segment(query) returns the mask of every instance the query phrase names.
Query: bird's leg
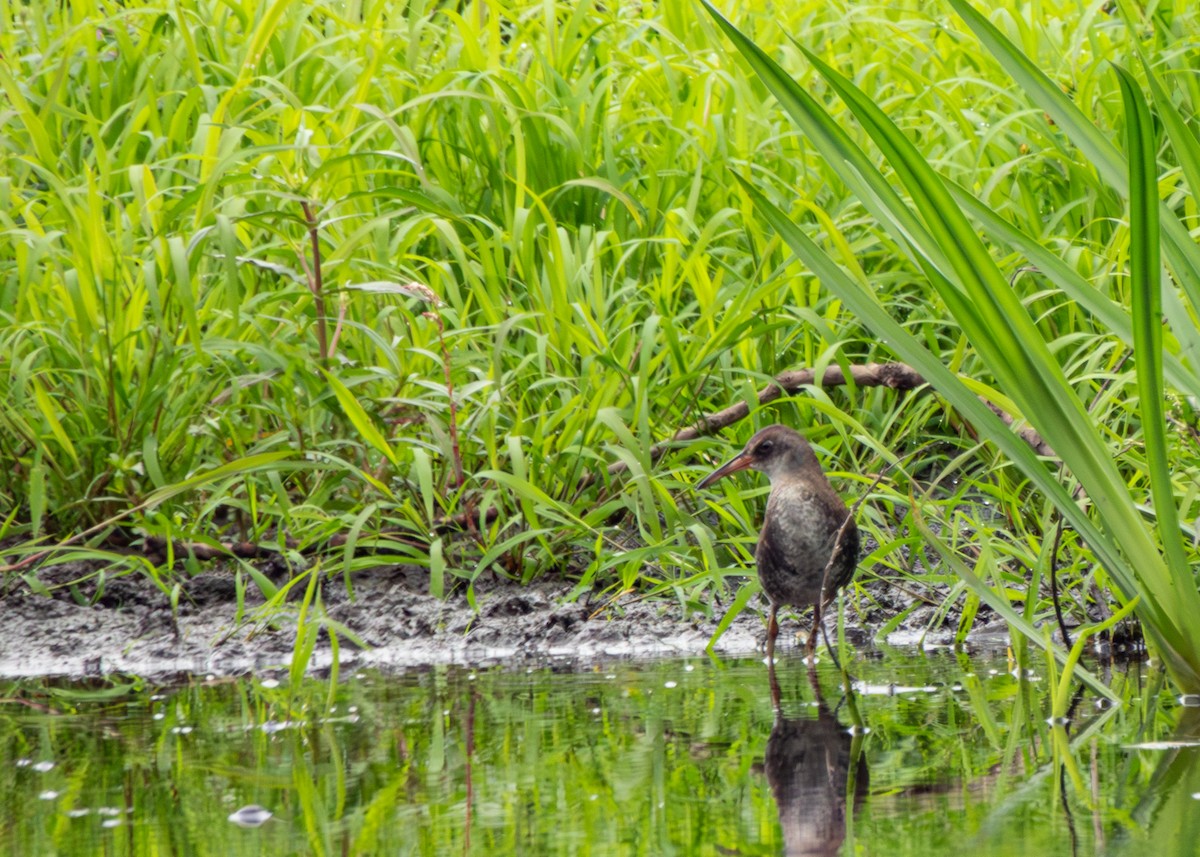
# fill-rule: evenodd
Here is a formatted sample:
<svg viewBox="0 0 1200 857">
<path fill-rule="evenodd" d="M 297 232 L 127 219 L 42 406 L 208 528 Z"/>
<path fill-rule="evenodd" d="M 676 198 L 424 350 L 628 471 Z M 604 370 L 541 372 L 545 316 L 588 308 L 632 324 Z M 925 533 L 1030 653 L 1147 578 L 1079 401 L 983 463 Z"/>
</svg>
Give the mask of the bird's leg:
<svg viewBox="0 0 1200 857">
<path fill-rule="evenodd" d="M 813 606 L 813 622 L 812 629 L 806 644 L 806 659 L 811 661 L 815 653 L 816 643 L 821 630 L 821 603 L 819 599 Z"/>
<path fill-rule="evenodd" d="M 775 661 L 769 657 L 768 660 L 768 669 L 769 681 L 773 710 L 778 715 L 781 708 L 781 691 L 777 677 Z"/>
<path fill-rule="evenodd" d="M 807 675 L 810 685 L 813 689 L 815 694 L 815 699 L 820 706 L 824 705 L 822 698 L 822 694 L 816 669 L 811 660 L 807 662 Z"/>
<path fill-rule="evenodd" d="M 777 610 L 777 604 L 772 602 L 770 608 L 769 619 L 767 631 L 767 640 L 766 651 L 768 664 L 774 665 L 774 650 L 776 638 L 778 633 Z"/>
</svg>

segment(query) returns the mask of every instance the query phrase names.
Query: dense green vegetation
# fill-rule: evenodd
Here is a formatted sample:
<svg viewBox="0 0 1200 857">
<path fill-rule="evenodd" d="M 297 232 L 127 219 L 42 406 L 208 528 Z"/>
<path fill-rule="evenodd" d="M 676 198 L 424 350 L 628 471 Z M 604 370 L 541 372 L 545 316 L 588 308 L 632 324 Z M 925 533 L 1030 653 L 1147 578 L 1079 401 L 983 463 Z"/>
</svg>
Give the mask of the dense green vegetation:
<svg viewBox="0 0 1200 857">
<path fill-rule="evenodd" d="M 1183 688 L 1200 688 L 1200 601 L 1180 521 L 1163 401 L 1167 368 L 1182 391 L 1194 394 L 1196 378 L 1189 370 L 1190 346 L 1200 329 L 1174 290 L 1178 287 L 1193 309 L 1200 308 L 1200 249 L 1179 214 L 1160 199 L 1156 139 L 1148 104 L 1132 74 L 1112 63 L 1121 96 L 1125 157 L 1012 40 L 964 0 L 948 2 L 1052 122 L 1057 122 L 1108 185 L 1128 198 L 1128 308 L 1098 293 L 1024 231 L 966 191 L 938 172 L 900 128 L 860 88 L 809 51 L 805 55 L 877 144 L 912 199 L 905 201 L 814 97 L 717 12 L 708 8 L 773 93 L 926 276 L 996 382 L 985 398 L 1007 397 L 1053 447 L 1065 468 L 1055 475 L 976 397 L 977 390 L 947 370 L 939 358 L 891 317 L 865 285 L 854 281 L 775 205 L 747 184 L 758 205 L 804 262 L 901 355 L 922 369 L 933 386 L 1015 462 L 1072 526 L 1129 601 L 1122 613 L 1136 608 L 1165 663 Z M 1139 424 L 1141 486 L 1132 489 L 1108 445 L 1112 426 L 1092 411 L 1093 390 L 1078 388 L 1059 363 L 1060 337 L 1041 331 L 978 235 L 972 217 L 997 242 L 1021 248 L 1037 270 L 1093 316 L 1099 331 L 1117 339 L 1134 362 L 1135 416 Z M 1200 144 L 1140 44 L 1133 46 L 1184 176 L 1200 187 Z M 943 557 L 979 595 L 1035 641 L 1039 633 L 922 526 Z M 1088 635 L 1109 622 L 1081 633 L 1070 658 L 1078 657 Z M 1148 491 L 1150 527 L 1138 507 Z M 1061 478 L 1068 468 L 1077 487 L 1070 493 Z M 1122 7 L 1123 18 L 1133 26 L 1132 12 Z"/>
<path fill-rule="evenodd" d="M 1168 592 L 1191 604 L 1196 502 L 1196 248 L 1194 244 L 1198 11 L 1182 0 L 1140 9 L 1044 3 L 991 19 L 1082 119 L 1048 104 L 951 5 L 794 3 L 735 15 L 737 25 L 818 103 L 865 159 L 849 168 L 788 115 L 698 2 L 652 4 L 173 3 L 0 5 L 0 456 L 0 529 L 10 566 L 77 536 L 51 556 L 104 556 L 115 541 L 252 542 L 318 568 L 351 572 L 389 555 L 429 567 L 431 592 L 490 571 L 523 579 L 565 571 L 586 587 L 667 591 L 703 608 L 748 559 L 759 495 L 730 482 L 725 505 L 708 507 L 689 485 L 726 446 L 703 440 L 652 458 L 651 447 L 708 412 L 748 400 L 778 371 L 912 358 L 912 342 L 965 386 L 916 394 L 858 387 L 803 389 L 727 433 L 732 443 L 763 423 L 783 421 L 806 430 L 843 494 L 867 497 L 860 522 L 876 546 L 863 565 L 952 604 L 962 599 L 964 628 L 984 599 L 1024 624 L 1052 617 L 1046 580 L 1056 568 L 1071 622 L 1100 620 L 1142 591 L 1142 619 L 1179 632 L 1158 644 L 1186 649 L 1190 639 L 1159 606 Z M 941 198 L 924 199 L 877 127 L 863 129 L 818 61 L 846 76 L 944 180 L 990 243 L 949 254 L 971 231 L 937 229 Z M 1066 461 L 1034 456 L 971 410 L 964 389 L 1034 423 Z M 1102 149 L 1140 127 L 1151 170 L 1138 192 Z M 1151 94 L 1158 125 L 1130 122 L 1114 60 Z M 936 545 L 966 556 L 978 579 L 915 564 L 938 520 Z M 111 559 L 168 586 L 188 551 Z M 1154 304 L 1156 226 L 1128 215 L 1133 211 L 1161 213 L 1170 281 Z M 962 271 L 971 267 L 1005 299 L 986 312 Z M 805 236 L 826 254 L 828 273 L 792 255 Z M 1183 684 L 1199 682 L 1197 649 L 1172 663 Z M 1151 359 L 1130 360 L 1135 345 L 1163 355 L 1161 388 Z M 1030 407 L 1032 400 L 1061 404 L 1052 420 Z M 886 317 L 912 341 L 908 346 L 879 326 Z M 850 606 L 869 611 L 869 595 L 853 590 Z M 855 303 L 842 278 L 882 311 Z"/>
</svg>

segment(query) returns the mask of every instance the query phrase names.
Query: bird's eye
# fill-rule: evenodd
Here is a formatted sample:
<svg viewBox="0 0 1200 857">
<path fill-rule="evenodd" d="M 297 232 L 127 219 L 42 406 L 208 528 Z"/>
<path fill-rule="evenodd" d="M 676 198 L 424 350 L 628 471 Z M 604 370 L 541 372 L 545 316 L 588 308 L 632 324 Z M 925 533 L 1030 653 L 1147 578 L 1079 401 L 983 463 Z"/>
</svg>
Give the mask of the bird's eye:
<svg viewBox="0 0 1200 857">
<path fill-rule="evenodd" d="M 773 441 L 767 440 L 759 444 L 757 451 L 760 454 L 769 454 L 773 448 Z"/>
</svg>

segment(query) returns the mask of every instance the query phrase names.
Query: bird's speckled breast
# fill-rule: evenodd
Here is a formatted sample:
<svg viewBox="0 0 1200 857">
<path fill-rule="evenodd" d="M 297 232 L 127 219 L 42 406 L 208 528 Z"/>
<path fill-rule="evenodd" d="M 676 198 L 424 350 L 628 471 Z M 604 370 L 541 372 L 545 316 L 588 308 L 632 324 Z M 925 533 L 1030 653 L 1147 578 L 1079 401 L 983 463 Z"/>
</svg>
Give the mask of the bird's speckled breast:
<svg viewBox="0 0 1200 857">
<path fill-rule="evenodd" d="M 839 530 L 848 514 L 846 507 L 828 483 L 814 485 L 810 480 L 779 479 L 773 486 L 768 501 L 765 521 L 756 552 L 756 562 L 760 580 L 767 595 L 777 603 L 788 603 L 801 607 L 815 603 L 820 596 L 821 583 Z M 858 554 L 858 535 L 856 526 L 852 523 L 844 531 L 836 560 L 830 570 L 825 595 L 830 597 L 853 576 Z"/>
</svg>

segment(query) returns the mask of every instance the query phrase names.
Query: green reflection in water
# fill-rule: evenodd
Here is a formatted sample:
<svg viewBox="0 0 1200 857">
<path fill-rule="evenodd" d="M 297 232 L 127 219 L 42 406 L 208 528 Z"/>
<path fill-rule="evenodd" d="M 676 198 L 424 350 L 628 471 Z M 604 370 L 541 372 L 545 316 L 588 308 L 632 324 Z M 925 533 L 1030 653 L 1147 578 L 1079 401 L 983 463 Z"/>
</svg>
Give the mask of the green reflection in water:
<svg viewBox="0 0 1200 857">
<path fill-rule="evenodd" d="M 781 712 L 776 718 L 765 668 L 759 660 L 618 662 L 572 672 L 553 667 L 479 670 L 441 668 L 392 676 L 370 672 L 344 678 L 328 711 L 329 683 L 312 677 L 295 689 L 256 677 L 155 690 L 136 683 L 100 687 L 23 682 L 0 687 L 0 853 L 7 854 L 771 854 L 1004 855 L 1120 852 L 1191 853 L 1198 839 L 1196 750 L 1156 750 L 1154 743 L 1173 739 L 1180 709 L 1153 682 L 1147 687 L 1131 672 L 1108 677 L 1127 704 L 1104 712 L 1080 696 L 1067 727 L 1049 725 L 1051 682 L 1002 660 L 948 654 L 886 653 L 859 657 L 850 667 L 860 684 L 852 706 L 846 703 L 838 674 L 822 663 L 813 683 L 798 659 L 780 662 Z M 267 808 L 273 816 L 258 828 L 238 827 L 228 816 L 252 803 Z M 855 710 L 867 729 L 856 739 L 847 731 Z"/>
</svg>

